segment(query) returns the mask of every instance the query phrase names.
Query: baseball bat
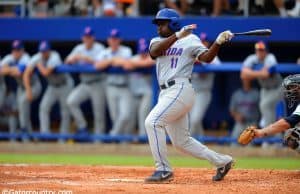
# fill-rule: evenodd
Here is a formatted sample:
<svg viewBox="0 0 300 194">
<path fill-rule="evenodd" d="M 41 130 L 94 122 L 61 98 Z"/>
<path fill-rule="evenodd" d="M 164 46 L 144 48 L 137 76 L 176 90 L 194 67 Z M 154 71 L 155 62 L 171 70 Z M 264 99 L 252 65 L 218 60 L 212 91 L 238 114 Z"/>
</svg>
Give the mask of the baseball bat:
<svg viewBox="0 0 300 194">
<path fill-rule="evenodd" d="M 273 32 L 269 29 L 256 29 L 258 30 L 253 30 L 244 32 L 240 32 L 232 33 L 236 36 L 240 36 L 242 35 L 249 36 L 270 36 L 272 33 Z"/>
</svg>

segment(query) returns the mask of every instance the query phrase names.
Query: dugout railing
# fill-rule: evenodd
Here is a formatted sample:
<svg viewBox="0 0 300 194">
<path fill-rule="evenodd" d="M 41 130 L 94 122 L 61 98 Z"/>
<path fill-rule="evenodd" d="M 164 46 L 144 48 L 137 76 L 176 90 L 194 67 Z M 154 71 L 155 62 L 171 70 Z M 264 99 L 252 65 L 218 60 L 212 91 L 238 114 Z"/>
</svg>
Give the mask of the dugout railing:
<svg viewBox="0 0 300 194">
<path fill-rule="evenodd" d="M 46 134 L 42 134 L 35 132 L 28 134 L 24 134 L 20 132 L 16 133 L 0 132 L 0 140 L 21 140 L 26 135 L 26 137 L 31 139 L 41 141 L 74 140 L 80 142 L 95 142 L 95 141 L 107 143 L 114 142 L 138 142 L 143 143 L 147 142 L 147 136 L 127 135 L 122 135 L 112 136 L 104 134 L 105 135 L 97 135 L 91 134 L 87 136 L 79 136 L 75 134 L 60 134 L 56 133 Z M 155 71 L 153 67 L 151 68 L 136 69 L 131 71 L 125 71 L 121 68 L 112 67 L 107 69 L 103 71 L 97 70 L 92 65 L 88 64 L 86 65 L 62 65 L 56 68 L 55 71 L 57 73 L 83 73 L 81 72 L 90 73 L 123 73 L 138 72 L 147 74 L 151 74 L 156 77 Z M 228 62 L 218 66 L 210 65 L 203 66 L 201 65 L 195 65 L 194 72 L 203 73 L 211 72 L 220 73 L 225 73 L 240 72 L 241 68 L 241 63 Z M 289 74 L 300 73 L 300 65 L 295 64 L 291 63 L 282 63 L 269 70 L 272 73 L 276 73 L 274 72 Z M 209 136 L 198 136 L 194 137 L 204 143 L 209 143 L 226 144 L 236 142 L 236 140 L 228 136 L 217 137 Z M 278 143 L 282 142 L 282 139 L 274 137 L 270 137 L 264 138 L 257 139 L 253 142 L 259 144 L 263 142 L 274 143 Z M 159 90 L 158 85 L 156 79 L 153 79 L 153 87 L 154 97 L 153 102 L 156 101 Z M 19 65 L 20 70 L 24 72 L 24 65 Z M 261 68 L 261 65 L 258 65 L 254 68 L 258 69 Z"/>
</svg>

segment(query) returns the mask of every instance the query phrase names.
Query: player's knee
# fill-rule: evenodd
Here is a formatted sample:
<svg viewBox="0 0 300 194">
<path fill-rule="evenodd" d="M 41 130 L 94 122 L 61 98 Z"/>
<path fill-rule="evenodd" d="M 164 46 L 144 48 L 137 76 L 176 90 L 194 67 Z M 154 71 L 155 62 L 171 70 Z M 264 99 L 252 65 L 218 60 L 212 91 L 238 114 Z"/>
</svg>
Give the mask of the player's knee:
<svg viewBox="0 0 300 194">
<path fill-rule="evenodd" d="M 69 96 L 67 99 L 66 104 L 67 102 L 67 106 L 73 108 L 71 107 L 77 106 L 77 104 L 76 100 L 73 96 Z"/>
<path fill-rule="evenodd" d="M 45 103 L 41 103 L 40 108 L 39 106 L 39 110 L 40 114 L 47 113 L 51 112 L 50 111 L 50 106 L 49 106 Z"/>
<path fill-rule="evenodd" d="M 179 138 L 173 141 L 173 145 L 176 149 L 183 150 L 186 148 L 189 142 L 189 138 L 184 138 L 183 140 L 181 136 L 180 140 Z"/>
<path fill-rule="evenodd" d="M 148 116 L 145 120 L 145 126 L 146 130 L 154 129 L 153 128 L 154 124 L 154 120 L 149 114 Z"/>
</svg>

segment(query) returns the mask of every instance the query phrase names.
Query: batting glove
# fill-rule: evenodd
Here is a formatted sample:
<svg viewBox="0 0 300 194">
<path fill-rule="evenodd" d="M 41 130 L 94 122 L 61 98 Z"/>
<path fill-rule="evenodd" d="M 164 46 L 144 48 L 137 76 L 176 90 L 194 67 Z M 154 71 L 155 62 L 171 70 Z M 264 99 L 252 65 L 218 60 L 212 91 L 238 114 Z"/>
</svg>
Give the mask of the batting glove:
<svg viewBox="0 0 300 194">
<path fill-rule="evenodd" d="M 192 25 L 187 25 L 181 28 L 180 31 L 176 32 L 175 34 L 178 39 L 184 38 L 185 37 L 192 33 L 193 30 L 197 28 L 197 25 L 195 24 L 190 24 Z"/>
<path fill-rule="evenodd" d="M 219 34 L 216 40 L 216 43 L 219 45 L 221 45 L 231 40 L 234 35 L 232 34 L 234 33 L 230 33 L 232 32 L 228 30 L 226 31 L 225 31 Z"/>
</svg>

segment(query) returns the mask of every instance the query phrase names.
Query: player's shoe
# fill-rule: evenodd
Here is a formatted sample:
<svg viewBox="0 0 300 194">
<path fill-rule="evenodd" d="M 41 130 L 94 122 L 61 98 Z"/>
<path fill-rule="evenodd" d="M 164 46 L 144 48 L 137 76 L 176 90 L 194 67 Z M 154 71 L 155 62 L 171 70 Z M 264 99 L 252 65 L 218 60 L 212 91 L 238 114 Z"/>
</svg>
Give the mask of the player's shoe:
<svg viewBox="0 0 300 194">
<path fill-rule="evenodd" d="M 173 172 L 167 171 L 155 171 L 152 175 L 145 179 L 145 183 L 158 183 L 172 180 L 173 176 Z"/>
<path fill-rule="evenodd" d="M 232 168 L 234 161 L 232 160 L 229 162 L 223 167 L 218 168 L 215 176 L 213 176 L 212 180 L 215 181 L 221 181 L 226 175 L 230 170 Z"/>
</svg>

